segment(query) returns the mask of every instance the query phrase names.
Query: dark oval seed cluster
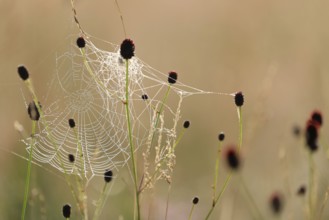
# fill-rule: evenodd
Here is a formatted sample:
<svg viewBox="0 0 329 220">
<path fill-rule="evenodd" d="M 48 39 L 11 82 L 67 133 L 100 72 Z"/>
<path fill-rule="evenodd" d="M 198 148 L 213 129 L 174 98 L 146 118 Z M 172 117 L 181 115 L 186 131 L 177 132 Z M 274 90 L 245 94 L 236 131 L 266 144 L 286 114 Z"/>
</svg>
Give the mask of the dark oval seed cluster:
<svg viewBox="0 0 329 220">
<path fill-rule="evenodd" d="M 72 164 L 75 160 L 75 156 L 73 154 L 69 154 L 68 157 L 69 160 Z"/>
<path fill-rule="evenodd" d="M 224 141 L 225 137 L 225 135 L 222 131 L 218 136 L 219 141 Z"/>
<path fill-rule="evenodd" d="M 120 49 L 120 53 L 123 58 L 127 60 L 132 58 L 134 56 L 135 46 L 132 40 L 130 39 L 125 39 L 121 44 Z"/>
<path fill-rule="evenodd" d="M 106 170 L 104 174 L 104 179 L 106 183 L 108 183 L 112 180 L 113 176 L 113 172 L 110 170 Z"/>
<path fill-rule="evenodd" d="M 66 218 L 70 218 L 71 214 L 71 206 L 68 204 L 67 204 L 63 206 L 62 211 L 64 217 Z"/>
<path fill-rule="evenodd" d="M 235 148 L 233 147 L 231 147 L 231 148 L 227 150 L 226 159 L 227 163 L 230 168 L 234 170 L 238 170 L 240 165 L 240 161 L 239 156 Z"/>
<path fill-rule="evenodd" d="M 28 113 L 30 117 L 31 120 L 38 121 L 40 118 L 40 114 L 38 109 L 34 101 L 33 101 L 29 103 L 28 108 Z"/>
<path fill-rule="evenodd" d="M 177 80 L 178 76 L 176 72 L 172 71 L 170 73 L 169 71 L 168 78 L 168 83 L 171 84 L 175 84 Z"/>
<path fill-rule="evenodd" d="M 76 43 L 79 48 L 84 48 L 86 44 L 86 43 L 83 37 L 79 37 L 79 39 L 78 37 Z"/>
<path fill-rule="evenodd" d="M 270 205 L 272 210 L 274 214 L 278 214 L 282 211 L 283 205 L 283 201 L 280 195 L 276 193 L 274 194 L 273 194 L 270 201 Z"/>
<path fill-rule="evenodd" d="M 236 93 L 234 99 L 235 97 L 235 103 L 237 107 L 241 107 L 244 103 L 244 96 L 242 92 L 238 92 Z"/>
<path fill-rule="evenodd" d="M 148 95 L 146 94 L 144 94 L 140 97 L 144 100 L 147 100 L 148 99 Z"/>
<path fill-rule="evenodd" d="M 323 117 L 321 112 L 316 110 L 312 112 L 310 117 L 306 124 L 305 133 L 306 145 L 310 150 L 311 152 L 315 152 L 318 148 L 318 142 L 319 130 L 321 126 L 323 123 Z"/>
<path fill-rule="evenodd" d="M 18 70 L 18 73 L 20 77 L 23 81 L 27 80 L 29 78 L 29 74 L 25 66 L 19 66 L 17 72 Z"/>
<path fill-rule="evenodd" d="M 198 197 L 194 197 L 192 201 L 192 202 L 194 205 L 198 204 L 199 200 L 199 198 Z"/>
<path fill-rule="evenodd" d="M 74 128 L 75 127 L 75 123 L 74 119 L 69 119 L 68 121 L 70 128 Z"/>
<path fill-rule="evenodd" d="M 183 125 L 183 127 L 187 129 L 188 128 L 190 127 L 190 121 L 185 121 Z"/>
</svg>

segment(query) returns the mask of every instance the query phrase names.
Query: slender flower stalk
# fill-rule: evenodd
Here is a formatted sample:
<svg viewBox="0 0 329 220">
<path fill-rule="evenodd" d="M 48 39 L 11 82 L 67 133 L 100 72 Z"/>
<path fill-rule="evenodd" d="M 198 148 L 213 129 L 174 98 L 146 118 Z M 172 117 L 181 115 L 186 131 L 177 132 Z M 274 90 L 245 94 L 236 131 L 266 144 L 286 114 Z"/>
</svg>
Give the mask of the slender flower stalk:
<svg viewBox="0 0 329 220">
<path fill-rule="evenodd" d="M 33 150 L 35 142 L 35 138 L 36 126 L 36 121 L 34 120 L 32 120 L 32 128 L 31 139 L 29 156 L 27 172 L 26 176 L 25 187 L 24 198 L 22 210 L 21 215 L 21 220 L 24 220 L 25 218 L 27 204 L 29 192 L 30 180 L 31 172 L 32 158 Z"/>
<path fill-rule="evenodd" d="M 130 150 L 132 165 L 133 175 L 135 190 L 135 198 L 136 202 L 137 218 L 139 220 L 140 218 L 140 212 L 139 195 L 137 175 L 137 168 L 135 158 L 135 150 L 133 142 L 132 131 L 130 116 L 129 103 L 129 62 L 127 58 L 126 61 L 126 95 L 125 106 L 126 110 L 127 124 L 129 140 Z"/>
</svg>

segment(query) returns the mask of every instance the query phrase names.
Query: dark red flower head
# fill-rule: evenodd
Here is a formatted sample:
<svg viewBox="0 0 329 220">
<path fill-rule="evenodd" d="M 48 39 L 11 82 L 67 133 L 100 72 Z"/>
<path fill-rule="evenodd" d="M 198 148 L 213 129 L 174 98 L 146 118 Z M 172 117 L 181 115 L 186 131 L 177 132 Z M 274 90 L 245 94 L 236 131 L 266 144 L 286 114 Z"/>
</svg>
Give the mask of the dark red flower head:
<svg viewBox="0 0 329 220">
<path fill-rule="evenodd" d="M 34 101 L 33 101 L 29 103 L 28 108 L 28 113 L 30 117 L 31 120 L 38 121 L 40 118 L 40 114 L 38 109 Z"/>
<path fill-rule="evenodd" d="M 79 48 L 84 48 L 86 43 L 83 37 L 79 37 L 78 39 L 77 37 L 76 43 Z"/>
<path fill-rule="evenodd" d="M 230 146 L 226 151 L 225 158 L 228 166 L 233 170 L 238 170 L 240 166 L 240 157 L 235 146 Z"/>
<path fill-rule="evenodd" d="M 178 76 L 176 72 L 172 71 L 170 73 L 169 71 L 168 78 L 168 82 L 171 84 L 175 84 L 177 80 Z"/>
<path fill-rule="evenodd" d="M 28 71 L 25 66 L 21 65 L 22 66 L 19 66 L 17 70 L 20 77 L 23 81 L 27 80 L 29 78 L 29 74 Z"/>
<path fill-rule="evenodd" d="M 278 193 L 273 193 L 270 199 L 270 206 L 274 214 L 278 214 L 282 212 L 283 206 L 283 200 L 282 196 Z"/>
<path fill-rule="evenodd" d="M 120 49 L 120 53 L 123 58 L 127 60 L 132 58 L 134 56 L 135 46 L 132 40 L 130 39 L 125 39 L 121 44 Z"/>
<path fill-rule="evenodd" d="M 323 120 L 322 113 L 320 111 L 316 110 L 314 110 L 311 115 L 311 119 L 314 123 L 315 122 L 320 126 L 322 126 L 323 122 Z"/>
<path fill-rule="evenodd" d="M 240 91 L 241 92 L 237 92 L 235 95 L 234 100 L 235 98 L 235 103 L 237 107 L 241 107 L 244 103 L 244 96 L 242 92 Z"/>
<path fill-rule="evenodd" d="M 71 206 L 68 204 L 67 204 L 63 206 L 62 211 L 64 217 L 66 218 L 70 218 L 71 212 Z"/>
</svg>

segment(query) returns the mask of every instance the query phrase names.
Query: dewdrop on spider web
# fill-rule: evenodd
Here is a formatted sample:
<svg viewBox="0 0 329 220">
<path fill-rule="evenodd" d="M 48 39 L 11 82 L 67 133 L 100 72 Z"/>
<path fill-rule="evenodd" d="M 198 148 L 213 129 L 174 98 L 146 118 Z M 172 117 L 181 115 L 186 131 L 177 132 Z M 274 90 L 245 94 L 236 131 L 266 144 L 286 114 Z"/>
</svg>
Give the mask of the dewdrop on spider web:
<svg viewBox="0 0 329 220">
<path fill-rule="evenodd" d="M 49 164 L 63 172 L 72 173 L 77 169 L 84 172 L 86 178 L 91 178 L 96 175 L 103 176 L 106 170 L 116 171 L 127 164 L 130 156 L 128 134 L 125 109 L 126 81 L 126 67 L 125 63 L 129 57 L 129 80 L 128 84 L 129 108 L 131 118 L 133 141 L 137 150 L 142 147 L 147 171 L 152 172 L 148 169 L 160 160 L 171 159 L 159 167 L 160 176 L 169 177 L 175 159 L 172 149 L 176 139 L 176 127 L 180 117 L 180 110 L 182 102 L 186 97 L 198 94 L 216 94 L 194 88 L 184 84 L 177 80 L 177 73 L 172 72 L 165 74 L 154 69 L 130 53 L 126 51 L 123 58 L 119 46 L 85 35 L 83 37 L 75 36 L 68 38 L 68 46 L 62 51 L 57 52 L 55 73 L 47 85 L 48 91 L 44 96 L 39 98 L 42 104 L 43 117 L 38 122 L 38 127 L 35 137 L 35 146 L 33 156 L 34 160 Z M 150 159 L 150 150 L 157 149 L 157 158 Z M 29 148 L 30 139 L 23 140 Z M 83 157 L 78 153 L 81 145 Z M 21 76 L 26 79 L 23 69 Z M 165 101 L 166 93 L 169 101 Z M 74 118 L 74 124 L 69 120 Z M 102 49 L 96 45 L 102 45 Z M 133 41 L 127 40 L 128 44 Z"/>
</svg>

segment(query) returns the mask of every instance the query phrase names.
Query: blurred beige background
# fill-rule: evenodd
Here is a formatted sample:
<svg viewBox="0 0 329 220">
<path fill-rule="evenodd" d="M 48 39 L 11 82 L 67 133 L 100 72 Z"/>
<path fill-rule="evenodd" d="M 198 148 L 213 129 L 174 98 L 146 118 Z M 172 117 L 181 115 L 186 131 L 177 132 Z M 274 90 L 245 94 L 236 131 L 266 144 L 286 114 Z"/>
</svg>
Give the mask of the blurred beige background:
<svg viewBox="0 0 329 220">
<path fill-rule="evenodd" d="M 327 118 L 329 94 L 329 2 L 324 0 L 310 1 L 284 0 L 274 1 L 251 0 L 247 1 L 215 0 L 184 0 L 142 1 L 119 1 L 128 36 L 136 43 L 136 55 L 154 68 L 165 73 L 176 69 L 182 82 L 204 90 L 230 93 L 243 90 L 246 100 L 243 110 L 244 136 L 243 156 L 244 160 L 243 176 L 260 209 L 268 219 L 272 218 L 267 206 L 268 197 L 275 189 L 287 193 L 286 207 L 283 219 L 301 219 L 302 209 L 301 201 L 293 195 L 300 184 L 307 184 L 307 158 L 302 150 L 303 142 L 294 138 L 291 133 L 292 126 L 296 124 L 303 126 L 310 112 L 315 108 L 323 111 L 325 120 L 322 132 L 324 141 L 328 140 Z M 76 32 L 69 0 L 46 1 L 36 0 L 23 1 L 11 0 L 0 0 L 0 73 L 2 78 L 0 82 L 0 130 L 0 189 L 0 211 L 1 219 L 16 219 L 19 215 L 23 196 L 26 162 L 10 153 L 12 151 L 27 156 L 19 135 L 13 128 L 13 123 L 16 119 L 30 129 L 21 90 L 24 86 L 16 72 L 18 64 L 25 64 L 31 72 L 35 85 L 40 93 L 47 91 L 45 85 L 53 73 L 53 66 L 47 63 L 55 58 L 57 49 L 68 35 Z M 191 198 L 197 194 L 200 198 L 200 204 L 195 211 L 194 219 L 202 219 L 211 204 L 211 188 L 217 143 L 217 136 L 220 131 L 225 131 L 227 138 L 225 143 L 237 143 L 238 132 L 236 110 L 231 96 L 196 96 L 186 99 L 182 111 L 182 118 L 191 120 L 192 125 L 177 151 L 177 161 L 168 219 L 186 219 L 189 211 Z M 87 33 L 119 45 L 125 36 L 115 2 L 102 0 L 86 1 L 76 1 L 76 7 L 81 25 Z M 49 184 L 49 180 L 58 182 L 59 186 L 64 186 L 63 181 L 46 171 L 36 168 L 34 187 L 43 192 L 46 201 L 36 205 L 36 214 L 45 210 L 47 219 L 59 219 L 61 205 L 71 197 L 58 198 L 58 188 Z M 217 208 L 212 219 L 250 219 L 250 213 L 239 193 L 238 184 L 233 183 Z M 322 149 L 316 154 L 317 172 L 319 179 L 319 192 L 323 193 L 329 182 L 326 168 L 328 164 Z M 163 219 L 166 190 L 164 182 L 156 195 L 152 219 Z M 283 163 L 278 157 L 280 149 L 285 149 L 287 160 Z M 117 220 L 121 205 L 112 208 Z M 124 201 L 120 195 L 116 195 L 120 202 Z"/>
</svg>

